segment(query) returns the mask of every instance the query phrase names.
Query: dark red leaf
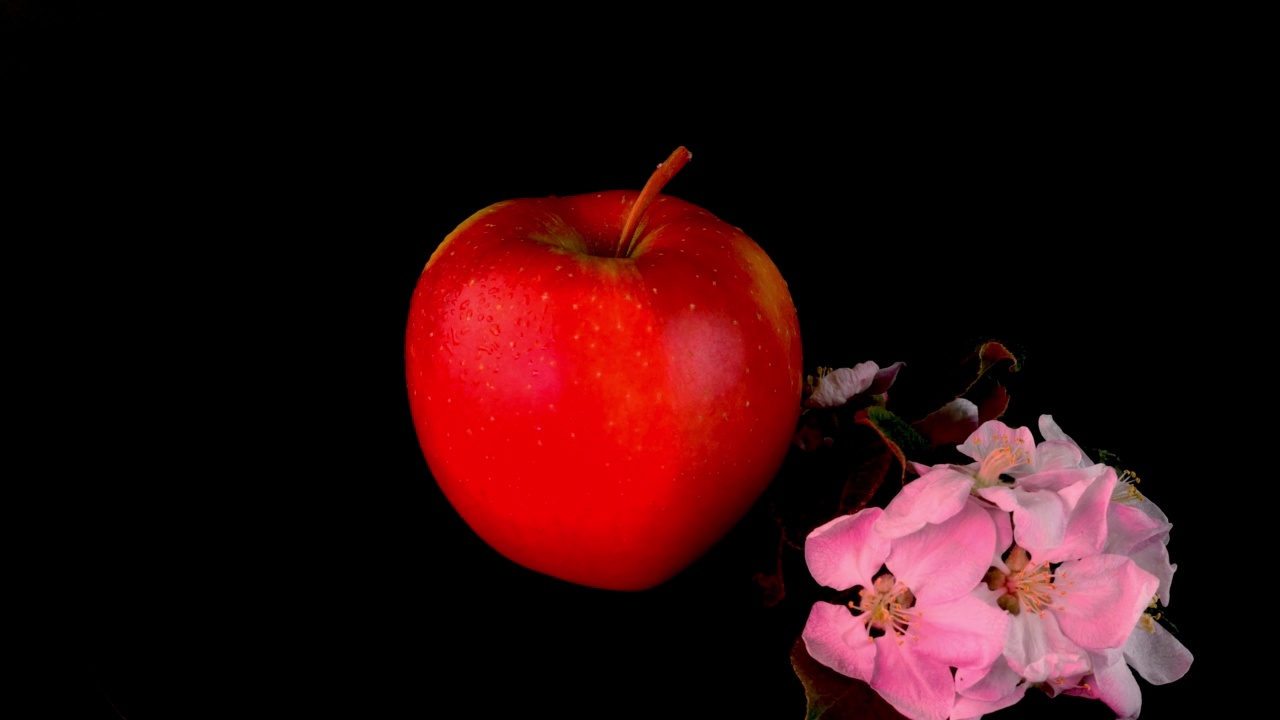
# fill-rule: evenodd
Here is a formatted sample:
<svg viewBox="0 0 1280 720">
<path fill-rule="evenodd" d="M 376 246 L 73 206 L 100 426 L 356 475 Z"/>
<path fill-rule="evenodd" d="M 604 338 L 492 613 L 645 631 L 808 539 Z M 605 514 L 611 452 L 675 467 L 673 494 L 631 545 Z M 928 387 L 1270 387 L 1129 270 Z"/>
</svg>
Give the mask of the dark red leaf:
<svg viewBox="0 0 1280 720">
<path fill-rule="evenodd" d="M 1009 407 L 1009 396 L 1007 390 L 996 380 L 992 379 L 989 389 L 981 398 L 972 398 L 978 408 L 979 414 L 979 422 L 983 423 L 1001 417 Z"/>
</svg>

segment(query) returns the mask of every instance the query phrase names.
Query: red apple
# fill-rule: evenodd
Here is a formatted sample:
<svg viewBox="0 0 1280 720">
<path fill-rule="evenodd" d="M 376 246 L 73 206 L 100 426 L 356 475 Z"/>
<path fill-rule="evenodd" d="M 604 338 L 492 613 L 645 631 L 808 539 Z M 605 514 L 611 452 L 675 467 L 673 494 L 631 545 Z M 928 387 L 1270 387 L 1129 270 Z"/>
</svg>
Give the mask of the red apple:
<svg viewBox="0 0 1280 720">
<path fill-rule="evenodd" d="M 574 583 L 606 589 L 643 590 L 666 581 L 700 557 L 740 520 L 774 477 L 787 451 L 800 410 L 802 359 L 797 315 L 785 281 L 764 251 L 742 231 L 691 203 L 657 193 L 691 156 L 682 146 L 653 174 L 644 190 L 503 201 L 476 212 L 445 238 L 425 266 L 412 297 L 406 339 L 406 375 L 412 417 L 430 471 L 455 509 L 474 531 L 501 554 L 527 568 Z"/>
</svg>

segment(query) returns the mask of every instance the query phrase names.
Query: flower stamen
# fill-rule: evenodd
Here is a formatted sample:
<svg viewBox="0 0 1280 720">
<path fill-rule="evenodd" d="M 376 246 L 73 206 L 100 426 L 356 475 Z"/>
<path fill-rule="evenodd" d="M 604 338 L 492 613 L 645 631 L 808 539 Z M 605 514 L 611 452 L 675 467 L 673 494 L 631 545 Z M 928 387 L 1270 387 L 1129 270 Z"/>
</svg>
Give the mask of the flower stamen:
<svg viewBox="0 0 1280 720">
<path fill-rule="evenodd" d="M 1007 436 L 1002 436 L 994 439 L 1002 440 L 1005 444 L 986 453 L 982 459 L 975 474 L 975 488 L 990 487 L 1000 484 L 1001 475 L 1010 469 L 1019 465 L 1030 464 L 1032 461 L 1029 453 L 1021 447 L 1014 447 L 1008 444 L 1009 440 Z"/>
<path fill-rule="evenodd" d="M 1145 502 L 1146 498 L 1142 494 L 1135 485 L 1140 482 L 1140 478 L 1135 474 L 1130 471 L 1126 470 L 1121 473 L 1119 477 L 1111 498 L 1113 501 L 1123 503 L 1127 501 Z"/>
<path fill-rule="evenodd" d="M 873 629 L 878 629 L 883 634 L 893 634 L 900 644 L 916 613 L 912 609 L 915 603 L 914 594 L 891 574 L 885 573 L 875 578 L 872 588 L 863 588 L 858 591 L 859 599 L 857 603 L 849 602 L 848 607 L 866 624 L 869 637 Z"/>
<path fill-rule="evenodd" d="M 1006 561 L 1010 571 L 1007 575 L 994 568 L 989 570 L 986 578 L 989 589 L 1004 591 L 997 599 L 997 606 L 1016 616 L 1024 609 L 1043 617 L 1045 613 L 1054 603 L 1054 594 L 1060 598 L 1066 596 L 1070 582 L 1055 584 L 1055 580 L 1066 580 L 1065 575 L 1057 577 L 1047 562 L 1033 565 L 1026 550 L 1015 544 L 1012 548 Z"/>
</svg>

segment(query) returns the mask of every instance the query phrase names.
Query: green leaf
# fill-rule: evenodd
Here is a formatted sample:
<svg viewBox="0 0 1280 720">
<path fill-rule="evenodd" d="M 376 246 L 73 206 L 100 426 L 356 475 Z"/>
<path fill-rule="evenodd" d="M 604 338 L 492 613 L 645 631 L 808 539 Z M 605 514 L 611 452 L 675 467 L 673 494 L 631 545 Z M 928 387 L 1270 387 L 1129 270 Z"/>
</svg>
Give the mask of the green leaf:
<svg viewBox="0 0 1280 720">
<path fill-rule="evenodd" d="M 809 654 L 802 639 L 797 639 L 791 651 L 791 664 L 805 690 L 807 705 L 806 720 L 904 720 L 904 716 L 899 713 L 864 682 L 843 675 L 814 660 Z"/>
<path fill-rule="evenodd" d="M 929 441 L 900 417 L 885 408 L 873 406 L 867 409 L 865 417 L 890 446 L 902 467 L 904 473 L 907 466 L 907 457 L 922 457 L 929 453 L 931 446 Z"/>
</svg>

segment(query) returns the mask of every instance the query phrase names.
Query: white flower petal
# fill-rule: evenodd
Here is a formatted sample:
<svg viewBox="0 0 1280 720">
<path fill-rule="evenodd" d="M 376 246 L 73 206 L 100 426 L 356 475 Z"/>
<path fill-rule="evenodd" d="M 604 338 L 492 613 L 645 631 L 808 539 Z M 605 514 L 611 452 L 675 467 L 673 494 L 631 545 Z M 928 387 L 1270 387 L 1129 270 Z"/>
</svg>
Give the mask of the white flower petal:
<svg viewBox="0 0 1280 720">
<path fill-rule="evenodd" d="M 1154 685 L 1162 685 L 1180 679 L 1188 670 L 1193 660 L 1193 656 L 1183 644 L 1157 623 L 1152 622 L 1148 625 L 1141 623 L 1131 633 L 1123 648 L 1124 659 L 1130 665 L 1147 681 Z"/>
</svg>

